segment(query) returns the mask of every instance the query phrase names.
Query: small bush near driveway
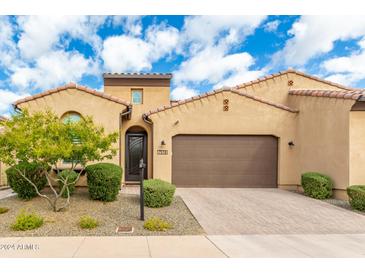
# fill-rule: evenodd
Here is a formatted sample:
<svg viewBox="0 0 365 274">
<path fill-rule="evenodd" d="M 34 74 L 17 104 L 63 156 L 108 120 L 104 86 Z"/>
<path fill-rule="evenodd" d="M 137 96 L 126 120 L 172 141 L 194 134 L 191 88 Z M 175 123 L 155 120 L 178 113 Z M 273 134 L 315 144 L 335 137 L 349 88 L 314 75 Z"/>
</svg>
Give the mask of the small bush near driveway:
<svg viewBox="0 0 365 274">
<path fill-rule="evenodd" d="M 86 167 L 87 181 L 89 194 L 91 198 L 95 200 L 108 201 L 115 201 L 119 192 L 120 188 L 122 173 L 122 168 L 114 164 L 108 163 L 97 163 L 99 164 L 90 165 Z"/>
<path fill-rule="evenodd" d="M 16 168 L 25 173 L 27 178 L 31 180 L 37 187 L 40 192 L 45 186 L 48 181 L 43 173 L 43 169 L 38 165 L 33 163 L 23 163 L 16 166 L 11 167 L 6 170 L 7 180 L 10 186 L 17 194 L 19 198 L 27 200 L 31 199 L 37 195 L 35 188 L 26 180 L 20 175 Z"/>
<path fill-rule="evenodd" d="M 79 224 L 82 229 L 91 229 L 96 228 L 99 224 L 99 222 L 94 218 L 90 216 L 86 215 L 81 217 L 80 220 Z"/>
<path fill-rule="evenodd" d="M 152 217 L 145 221 L 145 222 L 143 227 L 148 230 L 153 231 L 165 231 L 172 228 L 172 225 L 166 221 L 157 217 Z"/>
<path fill-rule="evenodd" d="M 3 214 L 9 211 L 9 208 L 5 207 L 0 207 L 0 214 Z"/>
<path fill-rule="evenodd" d="M 357 209 L 355 210 L 365 211 L 365 185 L 352 185 L 347 188 L 347 193 L 349 197 L 349 202 L 352 208 Z"/>
<path fill-rule="evenodd" d="M 144 201 L 146 206 L 149 207 L 155 208 L 169 206 L 172 202 L 176 187 L 174 185 L 164 181 L 157 179 L 151 179 L 149 180 L 145 180 L 144 183 Z"/>
<path fill-rule="evenodd" d="M 308 172 L 303 174 L 302 175 L 301 180 L 301 184 L 304 190 L 304 194 L 313 198 L 318 199 L 326 199 L 332 197 L 332 194 L 333 182 L 331 178 L 325 175 L 315 172 Z"/>
<path fill-rule="evenodd" d="M 67 181 L 68 185 L 67 187 L 69 191 L 69 195 L 71 196 L 74 192 L 75 190 L 75 186 L 76 182 L 74 183 L 71 182 L 73 182 L 77 179 L 78 174 L 75 171 L 71 170 L 62 170 L 58 175 L 58 177 L 64 179 L 65 181 L 67 177 Z M 62 195 L 63 198 L 68 198 L 67 189 L 65 189 Z M 63 185 L 64 185 L 62 181 L 58 181 L 59 186 L 59 190 L 60 192 L 63 187 Z M 69 183 L 73 183 L 71 184 Z"/>
<path fill-rule="evenodd" d="M 18 214 L 15 221 L 11 226 L 12 229 L 17 231 L 21 231 L 32 230 L 37 228 L 43 225 L 43 218 L 40 216 L 34 213 L 28 213 L 24 211 L 23 211 L 19 214 Z"/>
</svg>

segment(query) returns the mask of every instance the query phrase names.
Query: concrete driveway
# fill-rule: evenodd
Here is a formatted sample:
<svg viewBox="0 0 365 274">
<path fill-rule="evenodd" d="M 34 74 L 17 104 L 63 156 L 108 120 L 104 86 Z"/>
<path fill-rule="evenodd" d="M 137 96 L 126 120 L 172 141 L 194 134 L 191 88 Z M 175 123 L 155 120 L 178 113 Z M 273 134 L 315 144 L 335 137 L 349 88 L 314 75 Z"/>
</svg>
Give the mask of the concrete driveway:
<svg viewBox="0 0 365 274">
<path fill-rule="evenodd" d="M 365 216 L 314 199 L 308 198 L 302 195 L 278 189 L 240 189 L 208 188 L 179 188 L 176 193 L 181 196 L 190 210 L 205 230 L 208 235 L 229 235 L 250 234 L 344 234 L 365 233 Z"/>
</svg>

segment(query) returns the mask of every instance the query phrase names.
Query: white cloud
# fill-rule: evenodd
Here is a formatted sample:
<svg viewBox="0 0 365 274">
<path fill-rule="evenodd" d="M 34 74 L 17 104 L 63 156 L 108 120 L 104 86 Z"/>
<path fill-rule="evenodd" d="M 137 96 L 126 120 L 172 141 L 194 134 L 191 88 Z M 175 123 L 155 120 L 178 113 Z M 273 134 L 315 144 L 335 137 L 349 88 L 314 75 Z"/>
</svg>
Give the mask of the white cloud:
<svg viewBox="0 0 365 274">
<path fill-rule="evenodd" d="M 141 39 L 124 35 L 119 36 L 115 36 L 107 38 L 104 42 L 103 49 L 101 55 L 103 59 L 105 68 L 109 71 L 114 72 L 136 71 L 140 71 L 146 69 L 150 69 L 152 66 L 149 60 L 149 56 L 150 48 L 148 44 Z"/>
<path fill-rule="evenodd" d="M 364 39 L 358 43 L 362 49 L 360 52 L 354 53 L 348 56 L 346 56 L 329 59 L 323 62 L 321 66 L 323 68 L 331 75 L 326 78 L 328 80 L 346 85 L 353 85 L 360 80 L 365 79 L 365 56 Z"/>
<path fill-rule="evenodd" d="M 117 72 L 150 70 L 152 67 L 153 62 L 157 61 L 161 58 L 171 53 L 174 49 L 178 41 L 178 30 L 173 27 L 168 27 L 163 24 L 159 25 L 155 25 L 147 29 L 145 41 L 144 39 L 127 35 L 114 36 L 107 38 L 104 42 L 103 49 L 101 55 L 103 59 L 105 68 L 110 71 Z"/>
<path fill-rule="evenodd" d="M 77 52 L 54 51 L 37 59 L 34 66 L 17 67 L 11 77 L 11 80 L 13 84 L 22 89 L 31 88 L 37 88 L 46 89 L 71 81 L 79 81 L 83 75 L 94 74 L 96 69 L 92 61 L 92 60 L 87 59 L 82 55 Z"/>
<path fill-rule="evenodd" d="M 248 16 L 198 16 L 186 17 L 184 22 L 183 31 L 181 38 L 181 44 L 183 45 L 190 44 L 189 48 L 190 52 L 196 52 L 208 46 L 212 46 L 218 44 L 224 44 L 229 45 L 241 42 L 244 38 L 253 33 L 256 28 L 262 23 L 266 16 L 254 16 L 250 15 Z"/>
<path fill-rule="evenodd" d="M 225 54 L 224 49 L 217 47 L 208 47 L 190 59 L 182 63 L 178 71 L 175 72 L 175 76 L 174 78 L 177 83 L 193 82 L 197 84 L 202 82 L 206 82 L 210 84 L 214 84 L 219 87 L 223 85 L 231 85 L 241 83 L 258 75 L 260 75 L 260 71 L 249 71 L 249 68 L 253 65 L 255 60 L 249 53 L 245 52 L 230 54 Z"/>
<path fill-rule="evenodd" d="M 11 104 L 20 99 L 31 95 L 29 94 L 17 94 L 7 90 L 0 90 L 0 114 L 3 115 L 10 110 Z"/>
<path fill-rule="evenodd" d="M 18 17 L 18 22 L 21 32 L 18 44 L 19 49 L 22 56 L 27 59 L 39 58 L 42 55 L 51 51 L 55 48 L 59 49 L 64 47 L 60 41 L 65 34 L 67 34 L 74 38 L 83 40 L 85 42 L 91 44 L 97 52 L 101 46 L 101 39 L 96 33 L 99 26 L 105 22 L 106 17 L 100 16 L 61 16 L 53 15 L 51 16 L 24 16 Z"/>
<path fill-rule="evenodd" d="M 242 67 L 242 69 L 234 73 L 225 79 L 221 81 L 214 85 L 214 89 L 220 88 L 225 86 L 229 86 L 229 87 L 248 82 L 256 79 L 264 75 L 266 73 L 262 70 L 250 70 L 246 67 Z"/>
<path fill-rule="evenodd" d="M 140 36 L 142 33 L 142 29 L 143 29 L 142 25 L 141 16 L 113 16 L 112 19 L 112 24 L 115 26 L 121 26 L 124 31 L 129 34 L 135 36 Z"/>
<path fill-rule="evenodd" d="M 287 40 L 284 49 L 276 54 L 273 59 L 275 63 L 284 61 L 285 65 L 289 66 L 304 65 L 308 60 L 321 54 L 327 53 L 333 49 L 335 41 L 340 40 L 344 41 L 349 39 L 353 39 L 361 37 L 365 34 L 365 16 L 335 16 L 303 16 L 296 22 L 293 25 L 289 32 L 293 37 Z"/>
<path fill-rule="evenodd" d="M 255 61 L 253 57 L 247 52 L 230 53 L 236 46 L 243 42 L 246 37 L 254 33 L 255 29 L 266 19 L 266 16 L 195 16 L 186 18 L 184 24 L 182 33 L 180 36 L 180 48 L 179 52 L 183 52 L 190 57 L 181 63 L 179 67 L 174 73 L 174 81 L 179 85 L 193 84 L 197 85 L 202 83 L 213 84 L 215 89 L 225 85 L 232 85 L 253 79 L 262 74 L 262 71 L 251 71 L 250 68 L 254 65 Z"/>
<path fill-rule="evenodd" d="M 167 26 L 164 24 L 160 24 L 158 25 L 153 25 L 148 28 L 146 32 L 146 41 L 150 46 L 150 58 L 155 61 L 162 57 L 171 53 L 175 49 L 178 42 L 179 36 L 179 32 L 176 28 Z"/>
<path fill-rule="evenodd" d="M 198 94 L 198 93 L 196 90 L 189 88 L 185 86 L 179 86 L 181 87 L 176 87 L 176 88 L 172 90 L 171 94 L 171 98 L 175 100 L 180 100 L 192 97 Z"/>
<path fill-rule="evenodd" d="M 264 30 L 267 32 L 275 32 L 280 24 L 280 21 L 279 20 L 275 20 L 273 21 L 267 22 L 264 26 Z"/>
<path fill-rule="evenodd" d="M 4 65 L 6 67 L 10 66 L 15 61 L 17 52 L 16 45 L 16 44 L 13 40 L 13 35 L 14 37 L 15 31 L 13 25 L 9 22 L 9 17 L 5 16 L 0 16 L 0 64 Z"/>
</svg>

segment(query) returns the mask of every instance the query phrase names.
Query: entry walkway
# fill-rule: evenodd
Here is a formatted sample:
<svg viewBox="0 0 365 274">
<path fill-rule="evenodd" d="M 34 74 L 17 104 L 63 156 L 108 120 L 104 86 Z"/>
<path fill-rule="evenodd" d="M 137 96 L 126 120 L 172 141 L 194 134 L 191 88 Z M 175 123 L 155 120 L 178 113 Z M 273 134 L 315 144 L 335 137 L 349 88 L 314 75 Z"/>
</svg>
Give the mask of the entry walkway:
<svg viewBox="0 0 365 274">
<path fill-rule="evenodd" d="M 132 236 L 110 237 L 35 237 L 13 238 L 0 238 L 0 244 L 2 248 L 0 252 L 0 257 L 10 258 L 19 257 L 24 258 L 28 257 L 39 258 L 73 257 L 84 258 L 157 258 L 214 258 L 237 257 L 297 257 L 301 258 L 310 257 L 365 257 L 365 234 L 301 235 L 238 235 L 186 236 Z"/>
</svg>

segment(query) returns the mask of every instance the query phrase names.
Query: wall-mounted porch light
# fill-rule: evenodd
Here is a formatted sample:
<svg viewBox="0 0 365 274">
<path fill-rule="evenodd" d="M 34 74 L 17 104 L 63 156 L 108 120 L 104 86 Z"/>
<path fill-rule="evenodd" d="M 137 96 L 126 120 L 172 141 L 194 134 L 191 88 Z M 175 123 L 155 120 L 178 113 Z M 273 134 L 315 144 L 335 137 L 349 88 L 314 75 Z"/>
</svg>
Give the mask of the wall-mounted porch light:
<svg viewBox="0 0 365 274">
<path fill-rule="evenodd" d="M 165 146 L 166 144 L 164 140 L 161 141 L 161 146 Z"/>
<path fill-rule="evenodd" d="M 293 141 L 289 141 L 288 144 L 290 148 L 294 147 L 295 145 Z"/>
</svg>

